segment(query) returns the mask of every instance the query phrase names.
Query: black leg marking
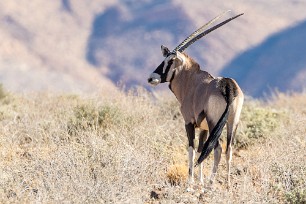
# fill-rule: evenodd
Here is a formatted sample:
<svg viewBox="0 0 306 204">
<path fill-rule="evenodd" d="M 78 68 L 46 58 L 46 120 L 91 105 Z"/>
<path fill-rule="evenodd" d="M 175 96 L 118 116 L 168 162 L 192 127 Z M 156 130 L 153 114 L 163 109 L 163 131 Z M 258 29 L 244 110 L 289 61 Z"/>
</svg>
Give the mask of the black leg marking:
<svg viewBox="0 0 306 204">
<path fill-rule="evenodd" d="M 200 132 L 199 139 L 199 144 L 197 152 L 201 153 L 203 149 L 205 141 L 207 140 L 208 132 L 208 130 L 203 130 Z"/>
<path fill-rule="evenodd" d="M 194 124 L 190 123 L 186 125 L 185 124 L 185 128 L 186 130 L 189 143 L 189 148 L 190 146 L 194 148 L 195 131 L 195 129 Z"/>
</svg>

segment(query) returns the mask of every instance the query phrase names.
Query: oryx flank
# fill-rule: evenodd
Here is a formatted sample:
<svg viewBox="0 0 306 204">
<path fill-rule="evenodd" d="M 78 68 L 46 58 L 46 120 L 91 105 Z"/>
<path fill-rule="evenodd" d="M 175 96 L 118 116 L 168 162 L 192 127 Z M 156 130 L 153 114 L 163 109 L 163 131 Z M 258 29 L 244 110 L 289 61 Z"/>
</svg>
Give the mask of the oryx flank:
<svg viewBox="0 0 306 204">
<path fill-rule="evenodd" d="M 164 60 L 149 77 L 148 82 L 154 86 L 160 83 L 169 82 L 169 87 L 176 97 L 180 104 L 180 109 L 185 122 L 185 126 L 189 143 L 189 183 L 193 184 L 195 149 L 194 151 L 195 128 L 200 128 L 199 143 L 197 151 L 200 155 L 196 163 L 200 168 L 199 177 L 201 184 L 203 184 L 202 165 L 201 163 L 210 153 L 214 148 L 214 164 L 209 182 L 212 183 L 216 174 L 221 155 L 222 149 L 219 140 L 223 128 L 227 123 L 227 146 L 226 150 L 227 172 L 228 187 L 230 184 L 230 164 L 232 156 L 232 143 L 238 123 L 244 99 L 244 96 L 236 81 L 230 78 L 214 77 L 207 72 L 200 69 L 199 64 L 186 54 L 182 52 L 190 45 L 205 35 L 232 20 L 242 15 L 240 14 L 228 19 L 209 29 L 205 30 L 208 26 L 223 15 L 223 13 L 209 22 L 193 33 L 171 52 L 167 47 L 161 46 L 162 53 L 165 58 Z"/>
</svg>

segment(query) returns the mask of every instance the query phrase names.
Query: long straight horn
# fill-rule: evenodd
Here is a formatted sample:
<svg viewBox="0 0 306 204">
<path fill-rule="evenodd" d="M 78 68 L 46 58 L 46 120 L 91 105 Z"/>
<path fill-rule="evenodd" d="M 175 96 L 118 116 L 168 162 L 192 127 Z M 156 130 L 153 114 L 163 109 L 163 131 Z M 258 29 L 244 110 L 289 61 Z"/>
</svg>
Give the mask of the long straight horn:
<svg viewBox="0 0 306 204">
<path fill-rule="evenodd" d="M 191 40 L 198 35 L 199 35 L 199 33 L 203 32 L 204 28 L 205 29 L 216 21 L 227 13 L 231 11 L 232 10 L 227 10 L 229 11 L 226 11 L 220 14 L 211 20 L 207 23 L 202 26 L 191 34 L 171 52 L 175 52 L 179 50 L 183 47 Z"/>
<path fill-rule="evenodd" d="M 204 36 L 220 27 L 233 20 L 244 14 L 245 13 L 240 13 L 242 14 L 237 15 L 226 20 L 220 23 L 209 29 L 202 32 L 187 42 L 182 46 L 178 49 L 177 50 L 181 52 L 182 52 L 189 46 Z"/>
</svg>

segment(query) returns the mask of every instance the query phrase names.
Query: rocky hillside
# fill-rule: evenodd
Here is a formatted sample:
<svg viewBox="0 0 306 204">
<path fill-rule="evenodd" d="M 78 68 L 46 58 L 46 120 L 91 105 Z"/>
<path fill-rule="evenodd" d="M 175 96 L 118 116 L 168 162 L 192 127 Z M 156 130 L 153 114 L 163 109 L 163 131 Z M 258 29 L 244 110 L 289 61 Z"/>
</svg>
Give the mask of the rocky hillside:
<svg viewBox="0 0 306 204">
<path fill-rule="evenodd" d="M 110 91 L 114 90 L 114 84 L 121 83 L 128 87 L 136 85 L 146 85 L 146 79 L 149 74 L 163 59 L 160 53 L 160 45 L 163 44 L 172 49 L 192 31 L 223 11 L 230 9 L 234 12 L 224 18 L 243 12 L 244 16 L 219 29 L 185 50 L 192 56 L 198 60 L 204 69 L 216 75 L 239 54 L 262 43 L 270 36 L 293 26 L 306 19 L 306 1 L 290 0 L 280 3 L 276 0 L 266 1 L 225 1 L 218 0 L 213 2 L 207 1 L 183 1 L 179 0 L 167 1 L 156 1 L 150 0 L 136 1 L 132 0 L 86 1 L 77 0 L 73 1 L 67 0 L 43 2 L 39 0 L 24 2 L 14 0 L 0 3 L 0 82 L 8 89 L 16 91 L 34 90 L 83 91 L 101 90 Z"/>
</svg>

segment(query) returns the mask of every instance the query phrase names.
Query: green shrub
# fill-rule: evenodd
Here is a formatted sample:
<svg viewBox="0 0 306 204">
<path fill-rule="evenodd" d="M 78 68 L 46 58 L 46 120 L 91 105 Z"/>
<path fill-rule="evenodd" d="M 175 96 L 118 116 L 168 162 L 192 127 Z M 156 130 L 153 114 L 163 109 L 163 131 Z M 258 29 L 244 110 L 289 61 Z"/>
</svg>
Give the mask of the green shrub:
<svg viewBox="0 0 306 204">
<path fill-rule="evenodd" d="M 306 170 L 306 166 L 300 166 L 300 164 L 298 161 L 290 160 L 288 161 L 293 163 L 285 165 L 277 162 L 273 163 L 270 167 L 271 174 L 271 178 L 270 180 L 272 184 L 273 187 L 277 186 L 277 190 L 279 190 L 282 194 L 287 203 L 306 203 L 306 191 L 304 188 L 305 184 L 305 180 L 304 178 Z"/>
<path fill-rule="evenodd" d="M 109 128 L 121 122 L 120 121 L 120 120 L 122 117 L 118 108 L 109 105 L 105 105 L 105 106 L 100 107 L 98 113 L 98 123 L 99 127 L 105 128 L 103 129 Z"/>
<path fill-rule="evenodd" d="M 261 105 L 254 103 L 248 103 L 244 105 L 241 115 L 241 119 L 240 130 L 237 134 L 235 141 L 236 148 L 245 148 L 258 142 L 264 141 L 276 128 L 280 126 L 281 123 L 284 118 L 284 114 L 280 111 L 274 110 L 268 107 L 264 107 Z"/>
<path fill-rule="evenodd" d="M 6 119 L 10 118 L 14 118 L 16 115 L 16 113 L 14 113 L 17 106 L 15 102 L 15 98 L 10 94 L 4 90 L 2 83 L 1 85 L 0 83 L 0 121 Z"/>
<path fill-rule="evenodd" d="M 120 112 L 118 108 L 114 106 L 110 105 L 106 105 L 99 107 L 95 107 L 94 105 L 88 104 L 84 104 L 82 105 L 78 105 L 78 106 L 74 108 L 73 115 L 70 119 L 68 123 L 68 132 L 70 135 L 76 133 L 76 131 L 84 131 L 88 130 L 89 131 L 109 128 L 116 124 L 120 122 Z"/>
<path fill-rule="evenodd" d="M 5 90 L 4 89 L 2 84 L 0 84 L 0 100 L 1 100 L 7 96 L 7 94 Z"/>
<path fill-rule="evenodd" d="M 306 202 L 306 191 L 305 189 L 301 189 L 301 190 L 296 189 L 294 190 L 289 192 L 285 194 L 285 197 L 286 203 L 295 204 L 305 204 Z"/>
</svg>

